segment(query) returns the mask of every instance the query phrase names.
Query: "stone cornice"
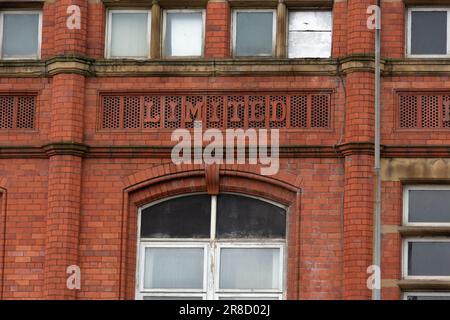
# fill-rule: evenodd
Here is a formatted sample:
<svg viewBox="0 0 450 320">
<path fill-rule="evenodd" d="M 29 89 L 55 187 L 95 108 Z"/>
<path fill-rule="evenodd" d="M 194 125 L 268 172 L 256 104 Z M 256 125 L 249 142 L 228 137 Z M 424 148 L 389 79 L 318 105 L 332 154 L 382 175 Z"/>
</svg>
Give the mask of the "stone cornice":
<svg viewBox="0 0 450 320">
<path fill-rule="evenodd" d="M 45 61 L 27 60 L 0 60 L 0 77 L 41 77 L 46 75 Z"/>
<path fill-rule="evenodd" d="M 226 59 L 218 60 L 198 59 L 194 60 L 178 59 L 172 59 L 170 60 L 147 60 L 143 61 L 117 60 L 99 60 L 94 63 L 93 68 L 93 72 L 98 76 L 162 76 L 166 75 L 175 76 L 221 76 L 244 75 L 336 75 L 337 63 L 335 59 L 300 59 L 296 60 L 280 59 Z"/>
<path fill-rule="evenodd" d="M 52 143 L 41 147 L 37 146 L 0 146 L 0 158 L 47 158 L 54 155 L 63 154 L 69 154 L 82 157 L 97 158 L 170 158 L 172 148 L 169 146 L 100 146 L 72 143 Z M 374 151 L 374 147 L 373 143 L 367 142 L 361 143 L 349 143 L 338 145 L 326 145 L 322 146 L 304 145 L 284 145 L 280 146 L 279 154 L 281 158 L 340 158 L 348 156 L 362 154 L 373 155 Z M 444 148 L 450 151 L 450 147 L 439 146 L 420 147 L 420 152 L 409 153 L 411 149 L 416 149 L 412 146 L 382 146 L 382 156 L 384 159 L 395 158 L 446 158 L 450 158 L 450 153 L 445 153 L 438 151 Z M 390 151 L 394 148 L 395 152 Z"/>
<path fill-rule="evenodd" d="M 274 76 L 302 75 L 307 76 L 331 76 L 344 75 L 354 72 L 374 72 L 374 60 L 372 55 L 353 55 L 335 59 L 277 59 L 273 58 L 263 59 L 173 59 L 155 60 L 95 59 L 83 56 L 71 55 L 53 57 L 47 60 L 0 60 L 0 77 L 35 77 L 52 76 L 62 73 L 75 73 L 87 76 L 108 77 L 137 76 L 231 76 L 248 75 L 259 76 L 263 75 Z M 450 59 L 386 59 L 381 61 L 382 76 L 450 75 Z"/>
<path fill-rule="evenodd" d="M 383 69 L 383 75 L 388 76 L 396 76 L 407 75 L 405 76 L 429 75 L 433 76 L 440 75 L 450 75 L 450 59 L 388 59 L 384 60 Z"/>
</svg>

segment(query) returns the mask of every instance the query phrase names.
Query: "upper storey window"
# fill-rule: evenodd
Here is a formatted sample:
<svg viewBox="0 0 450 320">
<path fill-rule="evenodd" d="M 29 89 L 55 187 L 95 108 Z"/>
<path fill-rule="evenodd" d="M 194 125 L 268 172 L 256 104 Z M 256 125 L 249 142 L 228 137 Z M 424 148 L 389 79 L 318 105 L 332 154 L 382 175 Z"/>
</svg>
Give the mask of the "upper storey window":
<svg viewBox="0 0 450 320">
<path fill-rule="evenodd" d="M 233 10 L 233 45 L 234 55 L 238 57 L 256 57 L 273 56 L 275 51 L 276 27 L 275 16 L 275 10 Z"/>
<path fill-rule="evenodd" d="M 109 58 L 140 58 L 142 59 L 149 58 L 150 50 L 150 26 L 151 14 L 150 10 L 110 10 L 108 15 L 107 36 L 107 47 L 106 56 Z"/>
<path fill-rule="evenodd" d="M 2 59 L 38 59 L 40 56 L 40 52 L 42 15 L 40 11 L 0 11 L 1 53 Z"/>
<path fill-rule="evenodd" d="M 440 8 L 410 8 L 408 11 L 408 50 L 407 52 L 409 57 L 421 57 L 425 58 L 430 57 L 450 57 L 450 45 L 448 28 L 450 24 L 449 20 L 450 16 L 450 9 Z"/>
<path fill-rule="evenodd" d="M 166 10 L 164 14 L 164 53 L 165 57 L 199 57 L 203 55 L 204 23 L 204 15 L 202 10 Z"/>
<path fill-rule="evenodd" d="M 332 16 L 331 11 L 289 11 L 288 34 L 288 58 L 329 58 L 331 55 L 332 31 Z"/>
</svg>

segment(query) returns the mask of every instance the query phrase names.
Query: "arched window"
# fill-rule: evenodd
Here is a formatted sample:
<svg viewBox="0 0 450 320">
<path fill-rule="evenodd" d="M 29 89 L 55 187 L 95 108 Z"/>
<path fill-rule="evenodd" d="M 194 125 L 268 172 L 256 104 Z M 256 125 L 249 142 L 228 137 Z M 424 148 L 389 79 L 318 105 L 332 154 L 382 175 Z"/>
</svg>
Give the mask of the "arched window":
<svg viewBox="0 0 450 320">
<path fill-rule="evenodd" d="M 284 271 L 286 228 L 286 210 L 281 206 L 254 198 L 233 194 L 221 194 L 217 196 L 211 196 L 204 194 L 195 194 L 162 201 L 140 209 L 139 222 L 139 240 L 137 298 L 154 300 L 175 299 L 282 299 L 284 295 Z"/>
</svg>

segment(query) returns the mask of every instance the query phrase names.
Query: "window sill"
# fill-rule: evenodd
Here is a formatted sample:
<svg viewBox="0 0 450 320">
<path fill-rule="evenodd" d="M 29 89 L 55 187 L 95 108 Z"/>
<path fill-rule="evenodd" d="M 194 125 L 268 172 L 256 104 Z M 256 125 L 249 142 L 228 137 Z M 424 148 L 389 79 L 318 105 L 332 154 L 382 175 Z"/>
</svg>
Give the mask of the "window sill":
<svg viewBox="0 0 450 320">
<path fill-rule="evenodd" d="M 397 285 L 403 290 L 450 290 L 450 281 L 448 280 L 400 280 Z"/>
<path fill-rule="evenodd" d="M 403 226 L 398 229 L 401 235 L 405 237 L 420 236 L 450 236 L 450 226 Z"/>
</svg>

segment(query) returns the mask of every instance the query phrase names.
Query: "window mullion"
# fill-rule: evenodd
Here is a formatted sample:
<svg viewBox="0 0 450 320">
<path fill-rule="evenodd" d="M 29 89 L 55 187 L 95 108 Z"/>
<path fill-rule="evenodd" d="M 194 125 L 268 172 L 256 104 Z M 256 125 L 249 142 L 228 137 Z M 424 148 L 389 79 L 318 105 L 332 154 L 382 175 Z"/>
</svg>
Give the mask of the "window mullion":
<svg viewBox="0 0 450 320">
<path fill-rule="evenodd" d="M 211 227 L 210 232 L 212 242 L 213 241 L 215 241 L 216 237 L 216 226 L 217 208 L 217 196 L 212 196 L 211 199 Z"/>
<path fill-rule="evenodd" d="M 210 241 L 208 258 L 209 258 L 208 264 L 207 277 L 207 299 L 211 300 L 215 299 L 215 285 L 216 279 L 215 279 L 217 263 L 216 262 L 216 242 L 215 244 L 216 236 L 216 224 L 217 202 L 217 196 L 211 196 L 211 214 L 210 237 Z"/>
</svg>

